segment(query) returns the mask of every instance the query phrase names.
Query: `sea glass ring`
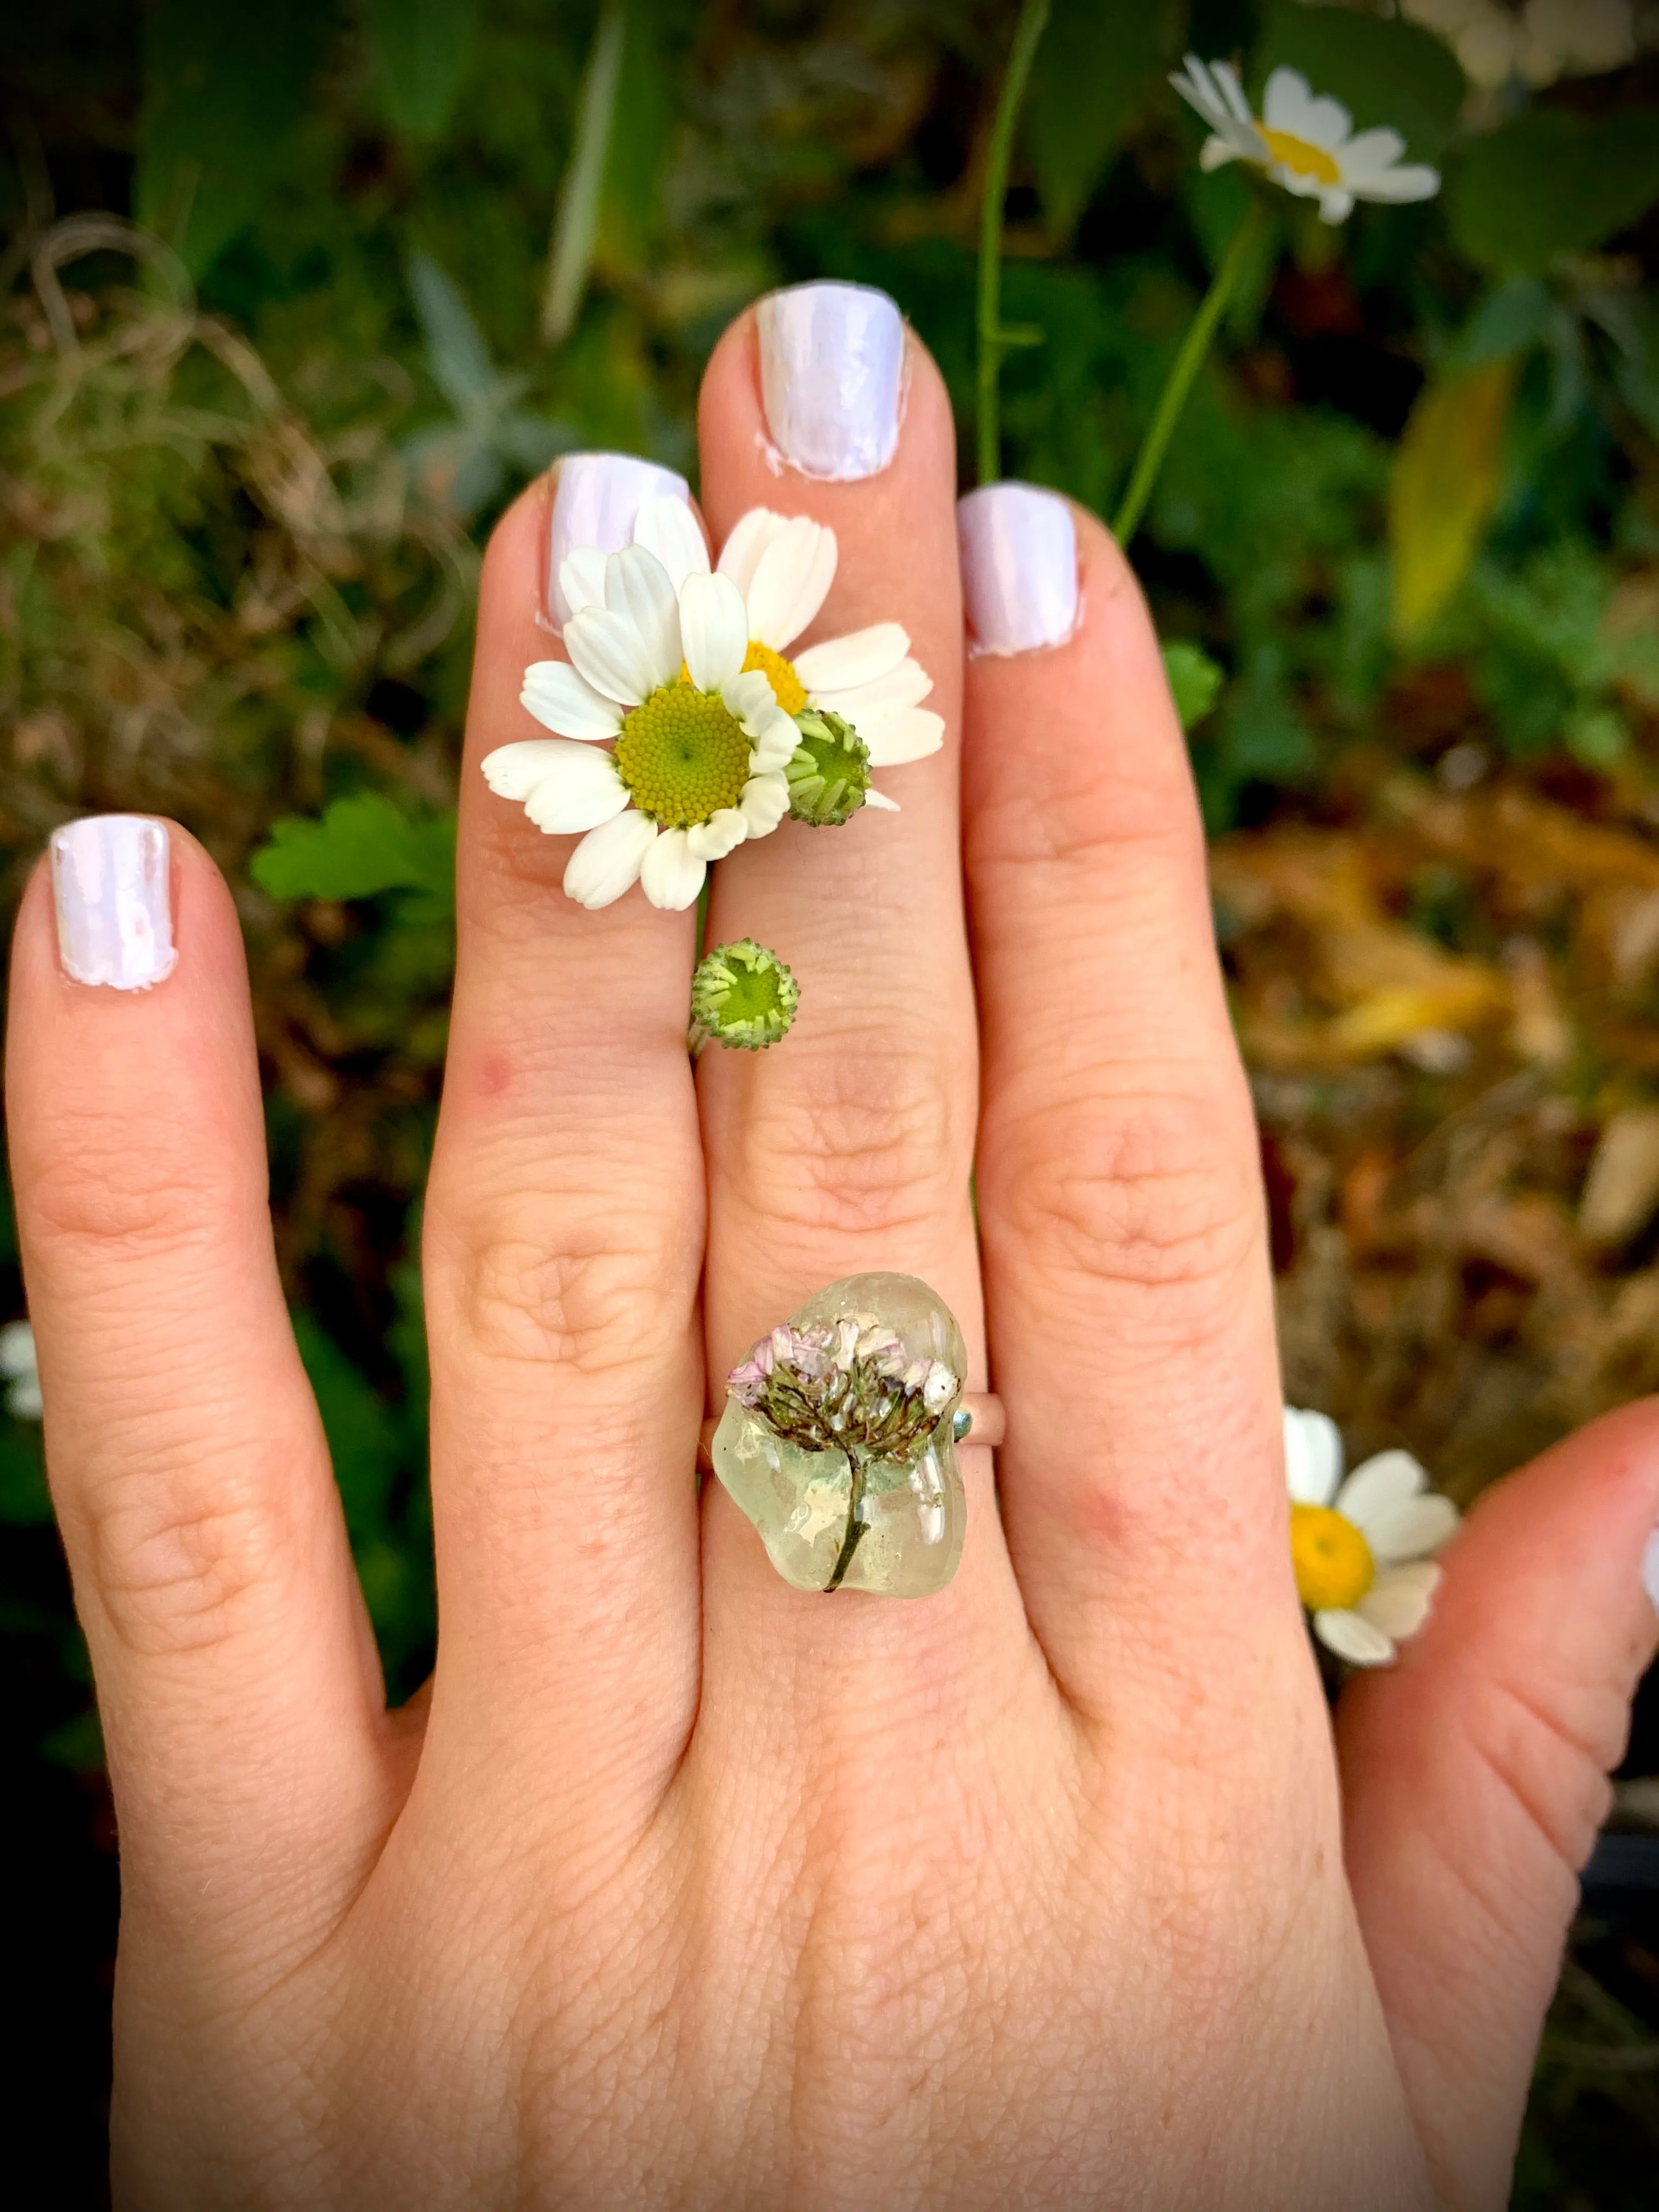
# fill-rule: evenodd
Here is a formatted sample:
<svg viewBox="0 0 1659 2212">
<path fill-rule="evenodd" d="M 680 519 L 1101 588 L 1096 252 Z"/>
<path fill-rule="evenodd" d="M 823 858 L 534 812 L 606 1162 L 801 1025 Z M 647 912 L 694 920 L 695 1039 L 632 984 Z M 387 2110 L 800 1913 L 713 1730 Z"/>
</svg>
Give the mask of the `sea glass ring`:
<svg viewBox="0 0 1659 2212">
<path fill-rule="evenodd" d="M 775 1569 L 793 1589 L 827 1593 L 847 1589 L 909 1598 L 931 1595 L 948 1584 L 961 1558 L 967 1503 L 955 1450 L 963 1442 L 995 1445 L 1003 1437 L 1002 1407 L 994 1396 L 965 1394 L 966 1352 L 960 1328 L 946 1306 L 925 1283 L 907 1275 L 867 1273 L 826 1286 L 756 1345 L 727 1379 L 727 1405 L 704 1443 L 712 1470 L 761 1536 Z"/>
</svg>

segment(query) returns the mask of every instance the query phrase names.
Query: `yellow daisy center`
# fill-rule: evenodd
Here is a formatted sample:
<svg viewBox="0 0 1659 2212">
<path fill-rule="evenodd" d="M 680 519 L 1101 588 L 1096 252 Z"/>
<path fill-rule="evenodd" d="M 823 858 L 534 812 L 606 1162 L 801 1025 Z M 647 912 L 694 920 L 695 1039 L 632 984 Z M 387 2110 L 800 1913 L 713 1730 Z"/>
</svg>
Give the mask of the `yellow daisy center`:
<svg viewBox="0 0 1659 2212">
<path fill-rule="evenodd" d="M 717 811 L 735 806 L 750 776 L 750 739 L 717 694 L 704 693 L 684 681 L 661 687 L 626 717 L 613 757 L 617 770 L 639 811 L 665 829 L 684 829 L 707 822 Z"/>
<path fill-rule="evenodd" d="M 1329 152 L 1291 134 L 1261 126 L 1261 135 L 1269 148 L 1273 160 L 1296 174 L 1309 176 L 1327 185 L 1338 185 L 1342 181 L 1340 165 Z"/>
<path fill-rule="evenodd" d="M 762 643 L 750 641 L 743 665 L 744 672 L 760 671 L 767 676 L 781 711 L 792 717 L 800 713 L 807 704 L 807 695 L 791 662 L 777 651 Z"/>
<path fill-rule="evenodd" d="M 1301 1603 L 1310 1611 L 1347 1608 L 1358 1602 L 1370 1588 L 1376 1574 L 1371 1553 L 1362 1532 L 1343 1515 L 1329 1508 L 1293 1504 L 1291 1509 L 1291 1541 L 1295 1576 Z"/>
</svg>

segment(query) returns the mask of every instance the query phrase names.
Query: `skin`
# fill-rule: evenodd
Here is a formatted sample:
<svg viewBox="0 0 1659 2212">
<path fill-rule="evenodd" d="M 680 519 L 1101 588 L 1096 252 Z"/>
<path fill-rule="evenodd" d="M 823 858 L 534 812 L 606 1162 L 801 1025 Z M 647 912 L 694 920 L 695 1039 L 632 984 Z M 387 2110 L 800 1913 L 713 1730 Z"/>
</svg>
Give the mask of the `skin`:
<svg viewBox="0 0 1659 2212">
<path fill-rule="evenodd" d="M 1253 1124 L 1211 938 L 1200 823 L 1146 609 L 1107 533 L 1079 514 L 1084 615 L 1066 645 L 1007 660 L 963 653 L 947 402 L 919 348 L 896 459 L 863 484 L 820 485 L 768 459 L 748 319 L 715 351 L 702 399 L 702 485 L 714 542 L 757 501 L 833 523 L 842 563 L 817 636 L 890 616 L 906 623 L 950 728 L 944 753 L 880 778 L 904 810 L 743 848 L 715 871 L 711 932 L 776 945 L 804 984 L 797 1030 L 769 1054 L 684 1054 L 693 923 L 629 896 L 591 915 L 559 894 L 568 847 L 485 791 L 478 758 L 534 728 L 516 702 L 535 627 L 544 487 L 503 519 L 486 559 L 461 799 L 459 963 L 450 1057 L 425 1222 L 441 1653 L 428 1690 L 390 1715 L 272 1255 L 253 1028 L 233 903 L 201 848 L 175 831 L 176 973 L 131 996 L 65 980 L 40 874 L 15 930 L 8 1072 L 9 1135 L 53 1485 L 98 1681 L 123 1844 L 113 2134 L 122 2208 L 667 2208 L 692 2212 L 926 2208 L 1500 2207 L 1543 2007 L 1655 1623 L 1638 1563 L 1659 1512 L 1659 1413 L 1638 1406 L 1597 1424 L 1488 1496 L 1453 1543 L 1433 1617 L 1395 1669 L 1352 1686 L 1331 1730 L 1290 1573 L 1268 1261 Z M 872 1267 L 919 1273 L 944 1294 L 1009 1409 L 1006 1448 L 965 1453 L 970 1534 L 956 1582 L 925 1603 L 791 1592 L 721 1490 L 692 1480 L 698 1422 L 749 1340 L 823 1283 Z"/>
</svg>

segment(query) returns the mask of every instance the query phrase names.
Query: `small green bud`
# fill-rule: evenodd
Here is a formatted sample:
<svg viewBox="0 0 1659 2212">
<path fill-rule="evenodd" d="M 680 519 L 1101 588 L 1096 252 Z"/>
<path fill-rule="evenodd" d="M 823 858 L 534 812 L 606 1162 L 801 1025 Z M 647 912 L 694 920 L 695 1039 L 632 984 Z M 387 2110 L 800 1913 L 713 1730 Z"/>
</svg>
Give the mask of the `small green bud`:
<svg viewBox="0 0 1659 2212">
<path fill-rule="evenodd" d="M 834 713 L 810 707 L 795 717 L 800 737 L 799 746 L 786 767 L 792 817 L 817 827 L 843 824 L 863 805 L 869 786 L 870 752 L 851 724 Z"/>
<path fill-rule="evenodd" d="M 799 999 L 799 987 L 788 967 L 768 949 L 750 939 L 716 947 L 698 963 L 692 977 L 690 1040 L 695 1052 L 711 1039 L 725 1047 L 751 1050 L 763 1049 L 781 1040 L 792 1025 Z"/>
</svg>

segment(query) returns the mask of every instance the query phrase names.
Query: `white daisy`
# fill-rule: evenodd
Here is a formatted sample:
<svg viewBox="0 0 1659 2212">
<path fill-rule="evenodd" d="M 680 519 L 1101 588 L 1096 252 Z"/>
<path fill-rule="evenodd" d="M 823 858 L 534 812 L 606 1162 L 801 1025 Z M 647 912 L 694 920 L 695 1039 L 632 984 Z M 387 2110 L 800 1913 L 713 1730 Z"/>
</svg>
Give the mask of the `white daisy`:
<svg viewBox="0 0 1659 2212">
<path fill-rule="evenodd" d="M 1450 1500 L 1429 1492 L 1427 1473 L 1410 1454 L 1395 1449 L 1374 1455 L 1342 1482 L 1343 1448 L 1337 1427 L 1327 1415 L 1286 1406 L 1284 1410 L 1285 1468 L 1291 1504 L 1291 1540 L 1297 1589 L 1320 1639 L 1334 1654 L 1357 1666 L 1386 1666 L 1397 1656 L 1397 1645 L 1422 1627 L 1442 1571 L 1432 1559 L 1458 1528 L 1459 1514 Z"/>
<path fill-rule="evenodd" d="M 493 792 L 523 803 L 530 819 L 548 834 L 584 832 L 562 878 L 567 895 L 589 908 L 609 905 L 638 880 L 653 905 L 678 911 L 696 902 L 710 861 L 775 829 L 790 806 L 785 769 L 799 737 L 762 673 L 744 671 L 748 626 L 741 594 L 727 577 L 690 572 L 678 587 L 658 555 L 638 544 L 587 562 L 584 577 L 597 583 L 564 625 L 569 662 L 542 661 L 526 668 L 520 701 L 556 737 L 505 744 L 485 757 L 482 769 Z"/>
<path fill-rule="evenodd" d="M 5 1411 L 16 1419 L 39 1420 L 42 1416 L 43 1407 L 35 1343 L 31 1323 L 25 1318 L 0 1326 L 0 1375 L 7 1382 L 4 1399 Z"/>
<path fill-rule="evenodd" d="M 744 669 L 766 674 L 780 707 L 793 717 L 812 707 L 853 726 L 876 769 L 916 761 L 938 750 L 943 743 L 944 718 L 921 705 L 933 689 L 932 680 L 909 653 L 909 635 L 897 622 L 883 622 L 787 657 L 787 650 L 820 611 L 836 571 L 837 545 L 834 530 L 804 515 L 787 517 L 760 507 L 746 512 L 734 526 L 719 560 L 718 573 L 732 580 L 744 598 L 748 637 Z M 660 496 L 641 503 L 633 537 L 657 554 L 678 584 L 710 567 L 702 533 L 684 501 Z M 601 586 L 597 562 L 580 550 L 560 566 L 560 586 L 573 608 L 592 603 Z M 895 803 L 866 787 L 863 803 L 893 810 Z"/>
<path fill-rule="evenodd" d="M 1200 165 L 1207 171 L 1238 159 L 1257 167 L 1291 195 L 1318 199 L 1322 220 L 1334 224 L 1347 218 L 1356 201 L 1405 202 L 1431 198 L 1440 188 L 1439 173 L 1429 166 L 1400 164 L 1406 143 L 1398 132 L 1384 126 L 1354 134 L 1350 112 L 1333 97 L 1315 95 L 1302 74 L 1286 66 L 1275 69 L 1267 82 L 1261 119 L 1255 118 L 1231 65 L 1219 61 L 1208 64 L 1189 53 L 1183 70 L 1170 76 L 1170 83 L 1210 125 L 1212 134 L 1202 149 Z"/>
</svg>

